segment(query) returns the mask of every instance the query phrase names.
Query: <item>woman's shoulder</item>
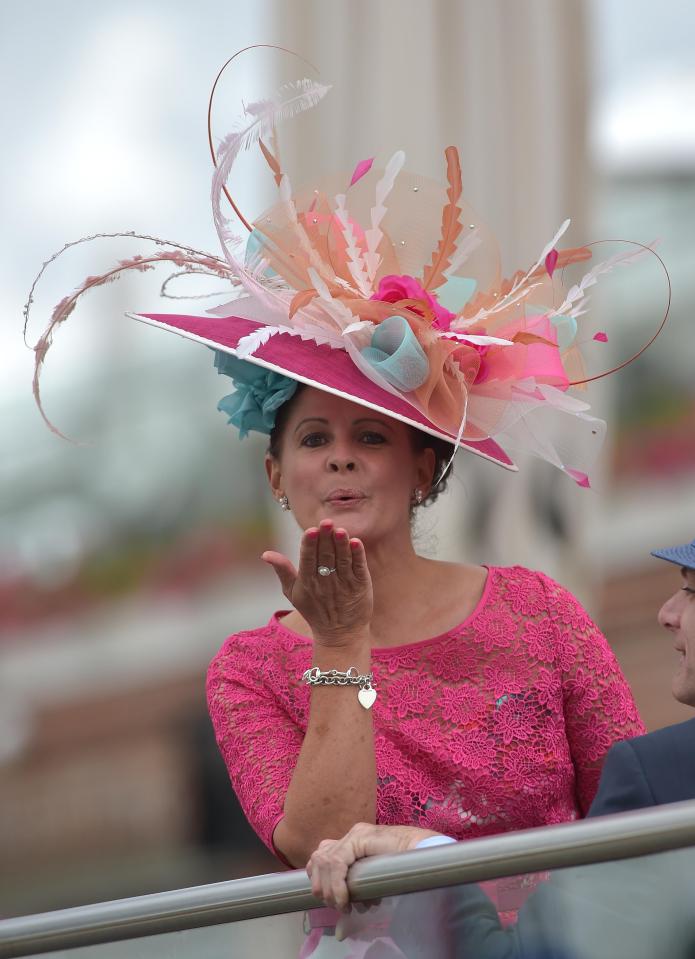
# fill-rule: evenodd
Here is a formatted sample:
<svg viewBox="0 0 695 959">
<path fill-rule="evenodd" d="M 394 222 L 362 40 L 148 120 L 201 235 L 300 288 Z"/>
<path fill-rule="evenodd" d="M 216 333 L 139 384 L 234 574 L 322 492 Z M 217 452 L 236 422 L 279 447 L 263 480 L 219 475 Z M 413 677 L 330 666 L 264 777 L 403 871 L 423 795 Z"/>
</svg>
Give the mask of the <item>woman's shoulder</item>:
<svg viewBox="0 0 695 959">
<path fill-rule="evenodd" d="M 519 565 L 488 567 L 502 585 L 510 584 L 521 587 L 535 588 L 541 590 L 550 597 L 554 595 L 572 595 L 568 588 L 543 571 Z"/>
<path fill-rule="evenodd" d="M 516 611 L 529 615 L 544 613 L 552 614 L 558 610 L 566 614 L 570 609 L 584 612 L 582 605 L 570 590 L 544 572 L 519 565 L 504 567 L 489 567 L 495 589 L 495 599 L 508 602 Z"/>
<path fill-rule="evenodd" d="M 294 650 L 297 646 L 302 645 L 303 638 L 284 628 L 278 613 L 274 613 L 265 625 L 239 631 L 228 636 L 211 661 L 210 670 L 233 664 L 236 670 L 243 669 L 249 665 L 275 659 Z"/>
</svg>

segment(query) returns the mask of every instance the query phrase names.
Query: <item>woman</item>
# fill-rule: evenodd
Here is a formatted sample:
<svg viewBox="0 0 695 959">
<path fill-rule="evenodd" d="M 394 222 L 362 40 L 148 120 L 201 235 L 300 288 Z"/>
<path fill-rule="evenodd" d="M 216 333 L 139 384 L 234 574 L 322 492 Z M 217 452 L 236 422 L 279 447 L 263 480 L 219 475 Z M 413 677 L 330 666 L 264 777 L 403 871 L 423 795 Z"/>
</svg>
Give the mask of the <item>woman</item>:
<svg viewBox="0 0 695 959">
<path fill-rule="evenodd" d="M 265 465 L 274 495 L 289 504 L 303 530 L 298 570 L 281 553 L 265 552 L 294 610 L 272 617 L 268 625 L 230 637 L 211 664 L 208 680 L 209 707 L 220 747 L 247 816 L 261 838 L 289 864 L 302 867 L 321 840 L 342 835 L 357 821 L 416 825 L 464 838 L 572 819 L 585 813 L 595 793 L 603 757 L 612 743 L 642 730 L 630 693 L 606 641 L 574 598 L 542 574 L 516 567 L 505 569 L 444 563 L 417 556 L 411 540 L 411 513 L 431 495 L 437 467 L 448 460 L 409 426 L 307 386 L 288 402 L 272 434 Z M 301 678 L 310 667 L 372 676 L 377 695 L 371 710 L 362 708 L 355 685 L 306 685 Z"/>
<path fill-rule="evenodd" d="M 218 371 L 233 378 L 236 390 L 219 404 L 243 437 L 250 428 L 271 434 L 265 469 L 279 505 L 292 509 L 303 532 L 298 570 L 281 553 L 265 552 L 293 608 L 262 627 L 230 637 L 209 668 L 208 699 L 217 739 L 245 813 L 263 841 L 291 866 L 303 866 L 321 840 L 341 836 L 357 821 L 417 825 L 461 839 L 583 816 L 593 797 L 603 757 L 612 743 L 642 731 L 630 692 L 604 639 L 573 596 L 539 572 L 436 562 L 416 555 L 411 538 L 411 514 L 439 494 L 458 446 L 510 469 L 516 468 L 503 446 L 510 441 L 544 457 L 582 486 L 590 484 L 579 449 L 591 457 L 605 429 L 568 390 L 588 380 L 578 342 L 606 342 L 586 325 L 586 290 L 621 258 L 599 265 L 567 292 L 556 269 L 591 257 L 589 249 L 557 250 L 567 220 L 529 269 L 503 280 L 495 241 L 461 197 L 461 173 L 456 148 L 446 148 L 447 196 L 434 184 L 401 173 L 405 155 L 396 152 L 380 174 L 369 176 L 372 159 L 358 163 L 342 194 L 293 194 L 274 145 L 274 121 L 315 105 L 328 89 L 307 80 L 283 87 L 276 98 L 247 106 L 237 130 L 222 143 L 213 182 L 214 217 L 225 259 L 169 244 L 88 281 L 59 304 L 37 348 L 37 377 L 55 328 L 68 317 L 81 293 L 126 269 L 142 270 L 167 259 L 183 271 L 215 273 L 241 287 L 243 295 L 203 316 L 149 315 L 137 318 L 215 348 Z M 238 151 L 257 142 L 281 192 L 278 204 L 251 224 L 233 207 L 251 234 L 240 259 L 220 202 Z M 548 416 L 573 426 L 577 444 L 552 445 Z"/>
</svg>

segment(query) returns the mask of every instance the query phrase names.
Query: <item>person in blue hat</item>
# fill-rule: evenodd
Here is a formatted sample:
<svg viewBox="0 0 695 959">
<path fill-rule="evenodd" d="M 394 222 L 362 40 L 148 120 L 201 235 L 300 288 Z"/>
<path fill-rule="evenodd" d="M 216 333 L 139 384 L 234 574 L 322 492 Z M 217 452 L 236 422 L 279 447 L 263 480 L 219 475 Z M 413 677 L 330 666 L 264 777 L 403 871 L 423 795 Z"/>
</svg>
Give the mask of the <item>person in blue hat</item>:
<svg viewBox="0 0 695 959">
<path fill-rule="evenodd" d="M 695 798 L 695 717 L 688 720 L 615 745 L 608 753 L 603 768 L 599 788 L 588 815 L 595 816 Z M 652 555 L 680 567 L 681 585 L 663 605 L 658 614 L 659 623 L 669 631 L 680 661 L 672 680 L 672 693 L 679 702 L 695 707 L 695 539 L 687 544 L 652 551 Z"/>
</svg>

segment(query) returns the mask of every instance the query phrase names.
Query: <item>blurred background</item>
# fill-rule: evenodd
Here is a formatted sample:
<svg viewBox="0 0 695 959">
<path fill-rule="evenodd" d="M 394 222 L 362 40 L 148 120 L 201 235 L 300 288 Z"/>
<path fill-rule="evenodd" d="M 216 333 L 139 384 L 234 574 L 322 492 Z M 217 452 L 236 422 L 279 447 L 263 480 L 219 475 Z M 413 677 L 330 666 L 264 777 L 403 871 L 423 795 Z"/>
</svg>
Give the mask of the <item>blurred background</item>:
<svg viewBox="0 0 695 959">
<path fill-rule="evenodd" d="M 517 476 L 460 455 L 449 494 L 418 521 L 418 546 L 439 557 L 540 568 L 573 589 L 607 634 L 626 672 L 647 725 L 653 729 L 688 716 L 669 696 L 675 654 L 656 624 L 656 610 L 678 583 L 678 570 L 648 557 L 650 548 L 686 541 L 695 536 L 695 384 L 692 321 L 695 202 L 695 7 L 683 0 L 349 0 L 256 0 L 245 2 L 28 0 L 0 6 L 1 170 L 0 304 L 0 911 L 7 916 L 276 870 L 279 866 L 245 826 L 212 737 L 203 696 L 206 664 L 229 633 L 264 623 L 284 599 L 258 555 L 272 543 L 294 549 L 292 521 L 280 514 L 261 481 L 264 444 L 258 437 L 240 443 L 214 407 L 227 388 L 214 372 L 209 351 L 126 319 L 124 311 L 165 311 L 157 292 L 164 276 L 137 275 L 87 294 L 49 353 L 41 390 L 47 414 L 77 445 L 49 433 L 32 399 L 33 354 L 22 343 L 22 308 L 40 264 L 67 241 L 95 233 L 135 230 L 218 253 L 208 202 L 211 171 L 205 122 L 209 90 L 219 67 L 234 51 L 253 43 L 277 43 L 296 51 L 316 68 L 272 50 L 244 56 L 220 88 L 214 125 L 221 138 L 244 100 L 264 94 L 286 79 L 317 75 L 335 88 L 296 132 L 279 130 L 295 186 L 324 170 L 351 170 L 361 157 L 405 149 L 409 168 L 441 180 L 443 146 L 459 144 L 467 198 L 500 236 L 505 270 L 531 263 L 565 217 L 573 216 L 567 246 L 599 239 L 659 240 L 675 293 L 669 323 L 653 347 L 628 369 L 591 389 L 592 406 L 609 421 L 609 437 L 587 492 L 544 463 L 523 461 Z M 606 366 L 619 362 L 651 336 L 665 308 L 665 284 L 654 264 L 616 271 L 597 303 L 609 334 Z M 99 241 L 60 257 L 37 289 L 28 339 L 35 343 L 56 303 L 86 276 L 142 249 L 140 241 Z M 256 160 L 246 157 L 234 179 L 249 216 L 263 209 L 267 179 Z"/>
</svg>

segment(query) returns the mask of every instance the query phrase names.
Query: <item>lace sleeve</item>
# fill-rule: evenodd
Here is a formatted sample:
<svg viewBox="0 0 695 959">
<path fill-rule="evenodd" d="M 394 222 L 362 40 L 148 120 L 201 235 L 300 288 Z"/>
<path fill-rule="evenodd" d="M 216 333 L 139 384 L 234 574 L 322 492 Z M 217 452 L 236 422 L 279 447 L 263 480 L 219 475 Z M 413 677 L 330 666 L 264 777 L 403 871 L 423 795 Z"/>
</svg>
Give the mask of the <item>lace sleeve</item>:
<svg viewBox="0 0 695 959">
<path fill-rule="evenodd" d="M 273 695 L 268 684 L 260 680 L 260 672 L 251 652 L 233 635 L 225 644 L 209 666 L 207 677 L 207 693 L 208 707 L 218 746 L 225 761 L 232 785 L 250 825 L 274 854 L 278 855 L 272 843 L 273 832 L 283 813 L 284 801 L 301 746 L 301 733 L 293 723 L 283 706 Z"/>
<path fill-rule="evenodd" d="M 548 599 L 548 614 L 555 625 L 557 641 L 557 665 L 561 671 L 566 732 L 576 776 L 578 802 L 583 814 L 587 812 L 596 792 L 605 755 L 614 743 L 642 734 L 645 730 L 636 708 L 630 688 L 606 639 L 574 596 L 558 584 L 544 576 Z"/>
</svg>

